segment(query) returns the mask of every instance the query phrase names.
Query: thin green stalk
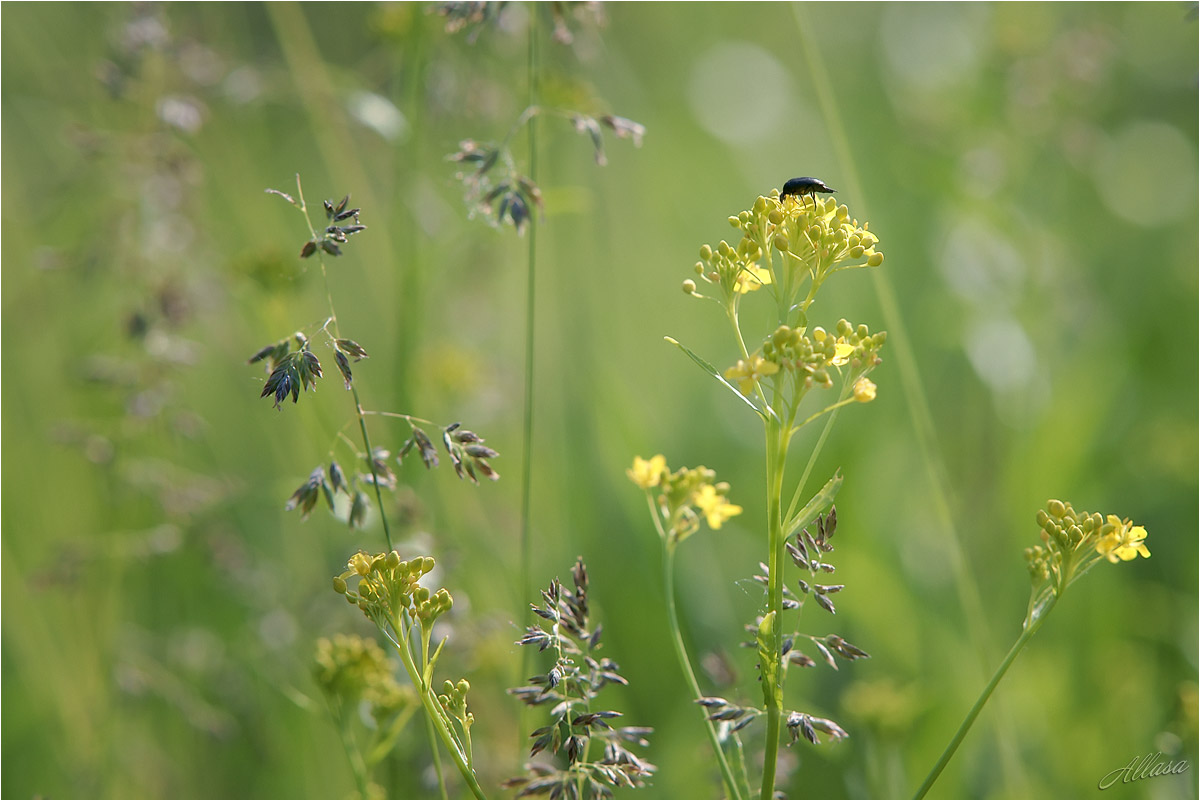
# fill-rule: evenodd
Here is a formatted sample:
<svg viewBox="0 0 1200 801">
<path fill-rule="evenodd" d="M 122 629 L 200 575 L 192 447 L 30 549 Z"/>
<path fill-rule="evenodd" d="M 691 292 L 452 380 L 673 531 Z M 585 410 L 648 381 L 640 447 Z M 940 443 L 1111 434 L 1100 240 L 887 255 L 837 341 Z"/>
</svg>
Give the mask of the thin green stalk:
<svg viewBox="0 0 1200 801">
<path fill-rule="evenodd" d="M 845 400 L 849 392 L 849 385 L 847 381 L 838 404 L 834 405 L 818 438 L 811 452 L 808 460 L 797 484 L 786 513 L 784 521 L 791 522 L 796 511 L 797 505 L 802 497 L 803 490 L 810 476 L 819 455 L 837 418 L 841 402 Z M 829 410 L 821 411 L 822 414 Z"/>
<path fill-rule="evenodd" d="M 750 796 L 749 774 L 746 763 L 745 749 L 739 736 L 735 733 L 732 737 L 737 756 L 736 766 L 739 782 L 739 786 L 743 788 L 746 797 Z"/>
<path fill-rule="evenodd" d="M 986 669 L 989 624 L 977 583 L 970 574 L 961 538 L 956 527 L 951 506 L 948 475 L 937 447 L 934 420 L 919 372 L 917 361 L 887 271 L 871 270 L 872 280 L 889 334 L 889 347 L 894 348 L 902 386 L 921 457 L 930 483 L 931 506 L 945 536 L 946 548 L 969 634 L 983 663 L 976 663 L 981 673 Z M 806 62 L 817 96 L 818 105 L 827 123 L 832 144 L 847 184 L 848 192 L 854 196 L 864 216 L 868 217 L 866 199 L 839 110 L 833 85 L 819 51 L 802 4 L 794 3 L 792 8 Z M 1001 737 L 998 751 L 1003 764 L 1001 773 L 1010 781 L 1022 774 L 1023 768 L 1016 752 L 1016 738 L 1008 721 L 999 720 L 996 725 Z"/>
<path fill-rule="evenodd" d="M 980 695 L 946 748 L 914 796 L 915 800 L 924 798 L 954 754 L 998 685 L 1021 651 L 1040 627 L 1057 602 L 1057 595 L 1051 594 L 1037 614 L 1030 616 L 1024 629 Z"/>
<path fill-rule="evenodd" d="M 680 629 L 675 599 L 674 574 L 675 547 L 661 529 L 657 512 L 648 493 L 652 516 L 660 530 L 661 539 L 663 546 L 663 579 L 666 598 L 668 621 L 677 658 L 694 698 L 699 699 L 703 696 L 685 646 Z M 704 715 L 706 730 L 721 771 L 724 782 L 731 798 L 738 799 L 743 798 L 719 739 L 714 722 Z"/>
<path fill-rule="evenodd" d="M 364 410 L 360 401 L 356 385 L 351 384 L 352 397 L 366 453 L 366 459 L 370 470 L 388 551 L 392 551 L 392 541 L 373 456 L 373 452 L 365 422 Z M 337 316 L 333 301 L 326 267 L 322 256 L 319 252 L 317 255 L 321 270 L 330 317 L 325 326 L 332 324 L 334 338 L 340 338 Z M 296 175 L 297 191 L 301 211 L 304 215 L 312 241 L 318 238 L 308 213 L 299 174 Z"/>
<path fill-rule="evenodd" d="M 785 535 L 782 516 L 782 489 L 790 433 L 780 421 L 769 417 L 765 422 L 766 436 L 767 511 L 769 551 L 769 611 L 774 615 L 771 642 L 772 658 L 776 660 L 775 669 L 770 673 L 775 677 L 774 686 L 764 688 L 767 716 L 765 749 L 761 797 L 767 799 L 773 798 L 778 753 L 782 724 L 782 710 L 784 674 L 778 662 L 782 652 L 783 571 Z"/>
<path fill-rule="evenodd" d="M 449 794 L 445 778 L 433 722 L 429 715 L 426 715 L 426 731 L 432 755 L 440 793 L 443 799 L 449 799 Z"/>
<path fill-rule="evenodd" d="M 933 508 L 945 532 L 957 590 L 977 647 L 986 643 L 988 623 L 976 581 L 971 578 L 952 514 L 945 468 L 937 452 L 933 419 L 915 358 L 887 271 L 871 270 L 872 279 L 889 333 L 889 347 L 894 347 L 904 392 L 922 460 L 930 480 Z M 815 41 L 800 4 L 793 4 L 793 12 L 806 60 L 807 70 L 813 81 L 822 115 L 827 122 L 831 140 L 850 193 L 857 197 L 857 205 L 866 215 L 866 199 L 835 98 L 835 93 L 824 63 L 819 57 Z"/>
<path fill-rule="evenodd" d="M 361 754 L 352 741 L 351 737 L 340 702 L 327 696 L 328 706 L 337 726 L 344 751 L 350 764 L 356 787 L 361 798 L 365 799 L 369 797 L 369 790 L 367 782 L 367 770 Z"/>
<path fill-rule="evenodd" d="M 521 479 L 519 567 L 520 575 L 520 599 L 532 597 L 531 574 L 532 545 L 530 536 L 533 413 L 535 338 L 536 262 L 537 221 L 532 214 L 529 220 L 529 240 L 527 264 L 525 345 L 525 370 L 523 424 L 523 461 Z M 530 108 L 535 107 L 537 99 L 537 25 L 538 9 L 532 6 L 530 15 L 527 69 L 530 97 Z M 537 167 L 537 123 L 531 115 L 528 121 L 529 178 L 536 183 Z M 529 649 L 522 649 L 522 677 L 530 675 L 532 655 Z M 525 615 L 527 622 L 531 612 L 527 609 Z"/>
<path fill-rule="evenodd" d="M 417 691 L 426 712 L 427 721 L 442 741 L 456 766 L 475 798 L 482 799 L 486 797 L 472 769 L 468 763 L 465 752 L 443 717 L 441 707 L 432 689 L 425 680 L 424 676 L 415 663 L 410 651 L 408 638 L 400 633 L 403 629 L 398 620 L 392 627 L 397 633 L 396 639 L 389 635 L 389 639 L 397 651 L 414 687 Z M 435 747 L 435 761 L 438 753 Z"/>
<path fill-rule="evenodd" d="M 382 497 L 373 454 L 365 421 L 365 417 L 356 387 L 352 384 L 351 389 L 354 403 L 372 477 L 387 550 L 391 551 L 393 547 L 390 535 L 390 530 Z"/>
</svg>

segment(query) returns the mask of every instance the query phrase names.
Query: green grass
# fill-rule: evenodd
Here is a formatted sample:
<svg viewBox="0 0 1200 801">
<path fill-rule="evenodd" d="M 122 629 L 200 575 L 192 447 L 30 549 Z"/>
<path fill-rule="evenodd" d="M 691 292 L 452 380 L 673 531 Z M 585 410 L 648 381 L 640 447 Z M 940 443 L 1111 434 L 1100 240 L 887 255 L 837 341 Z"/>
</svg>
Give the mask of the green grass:
<svg viewBox="0 0 1200 801">
<path fill-rule="evenodd" d="M 1035 512 L 1050 496 L 1132 517 L 1149 528 L 1152 559 L 1094 571 L 1032 641 L 934 789 L 934 797 L 1176 797 L 1196 794 L 1197 364 L 1196 23 L 1176 4 L 968 6 L 855 5 L 802 7 L 808 38 L 784 4 L 609 5 L 604 29 L 575 25 L 575 48 L 543 40 L 541 100 L 626 116 L 648 126 L 643 148 L 609 140 L 607 167 L 593 164 L 589 142 L 559 120 L 540 120 L 538 175 L 548 206 L 538 234 L 530 581 L 542 587 L 584 556 L 608 647 L 631 682 L 612 703 L 632 722 L 653 725 L 654 797 L 711 797 L 718 779 L 694 768 L 708 749 L 668 645 L 656 536 L 624 471 L 636 454 L 714 467 L 747 512 L 681 550 L 676 567 L 684 636 L 694 653 L 727 652 L 747 703 L 757 701 L 752 651 L 735 648 L 758 601 L 742 583 L 763 555 L 762 447 L 753 416 L 661 338 L 672 334 L 718 367 L 733 363 L 723 318 L 679 292 L 702 243 L 731 237 L 726 218 L 794 175 L 818 175 L 875 231 L 933 430 L 926 457 L 897 350 L 885 349 L 876 402 L 843 411 L 812 474 L 847 476 L 838 498 L 838 631 L 873 655 L 843 670 L 791 674 L 789 704 L 837 719 L 852 736 L 835 748 L 797 747 L 788 796 L 903 796 L 912 794 L 1017 633 L 1029 590 L 1021 550 L 1036 542 Z M 354 369 L 365 406 L 466 423 L 500 451 L 501 482 L 477 488 L 406 462 L 399 475 L 415 500 L 395 514 L 393 536 L 434 555 L 455 601 L 454 630 L 438 673 L 469 676 L 481 783 L 491 792 L 519 770 L 528 744 L 508 688 L 524 681 L 516 646 L 528 601 L 520 592 L 520 481 L 527 241 L 468 219 L 448 155 L 462 138 L 500 139 L 525 105 L 525 38 L 488 29 L 471 45 L 420 6 L 167 4 L 159 9 L 170 47 L 122 54 L 133 5 L 5 5 L 0 56 L 3 386 L 3 746 L 5 796 L 347 797 L 354 783 L 308 668 L 317 636 L 369 628 L 329 587 L 354 549 L 383 550 L 379 526 L 355 533 L 319 510 L 304 524 L 282 504 L 327 452 L 351 410 L 331 363 L 317 393 L 277 413 L 257 398 L 264 375 L 244 361 L 263 344 L 324 321 L 326 301 L 317 266 L 295 258 L 308 235 L 294 211 L 264 188 L 291 189 L 300 171 L 310 204 L 350 192 L 368 228 L 328 267 L 341 330 L 372 353 Z M 871 277 L 856 272 L 824 289 L 812 318 L 829 328 L 842 316 L 890 328 Z M 428 795 L 423 730 L 413 724 L 378 777 L 396 797 Z M 1099 778 L 1142 754 L 1175 748 L 1193 771 L 1098 791 Z M 408 135 L 389 142 L 346 111 L 357 90 L 385 96 L 409 119 Z M 701 66 L 733 44 L 756 46 L 777 69 L 697 86 Z M 748 139 L 724 141 L 704 126 L 713 111 L 740 107 L 756 93 Z M 193 133 L 165 126 L 155 114 L 162 97 L 195 97 L 204 119 Z M 395 449 L 408 435 L 404 423 L 372 419 L 371 442 Z M 823 63 L 844 133 L 832 129 L 810 59 Z M 1007 336 L 1026 339 L 1031 356 L 1003 380 Z M 964 609 L 954 569 L 956 549 L 984 619 Z M 228 90 L 253 73 L 260 93 L 241 103 Z M 96 76 L 125 75 L 116 96 Z M 895 702 L 854 706 L 865 691 Z M 943 46 L 912 46 L 923 29 Z M 131 336 L 138 314 L 153 335 Z M 803 455 L 817 431 L 792 444 Z"/>
</svg>

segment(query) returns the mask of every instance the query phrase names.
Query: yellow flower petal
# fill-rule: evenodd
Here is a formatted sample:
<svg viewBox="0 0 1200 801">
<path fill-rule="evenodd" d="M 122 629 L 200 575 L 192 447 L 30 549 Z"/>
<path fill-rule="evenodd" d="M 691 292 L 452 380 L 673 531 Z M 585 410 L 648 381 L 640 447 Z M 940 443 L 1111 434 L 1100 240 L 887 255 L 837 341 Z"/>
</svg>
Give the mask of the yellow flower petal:
<svg viewBox="0 0 1200 801">
<path fill-rule="evenodd" d="M 724 521 L 743 512 L 742 507 L 728 503 L 726 498 L 718 493 L 714 486 L 710 484 L 704 484 L 696 491 L 693 497 L 693 503 L 705 516 L 710 529 L 716 530 L 720 528 Z"/>
<path fill-rule="evenodd" d="M 1105 528 L 1111 527 L 1108 533 L 1100 537 L 1095 547 L 1097 551 L 1113 563 L 1133 560 L 1139 555 L 1149 559 L 1150 553 L 1144 543 L 1148 533 L 1143 526 L 1134 526 L 1131 521 L 1123 521 L 1114 515 L 1108 515 Z"/>
<path fill-rule="evenodd" d="M 627 475 L 635 484 L 644 489 L 649 489 L 659 485 L 663 475 L 666 471 L 666 464 L 665 457 L 660 454 L 646 460 L 635 456 L 632 468 L 627 470 Z"/>
<path fill-rule="evenodd" d="M 738 275 L 735 281 L 734 288 L 736 292 L 744 294 L 758 289 L 761 287 L 772 283 L 770 270 L 752 264 L 745 267 Z"/>
<path fill-rule="evenodd" d="M 838 341 L 835 345 L 835 355 L 831 362 L 833 366 L 841 366 L 847 363 L 855 350 L 854 346 L 843 341 Z"/>
</svg>

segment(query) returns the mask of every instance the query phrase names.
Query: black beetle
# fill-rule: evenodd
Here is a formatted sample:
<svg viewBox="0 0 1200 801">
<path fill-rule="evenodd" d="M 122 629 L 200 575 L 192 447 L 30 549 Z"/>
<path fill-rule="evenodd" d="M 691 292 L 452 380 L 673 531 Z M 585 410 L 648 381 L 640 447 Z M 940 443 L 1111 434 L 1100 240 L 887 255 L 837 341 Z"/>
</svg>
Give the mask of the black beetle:
<svg viewBox="0 0 1200 801">
<path fill-rule="evenodd" d="M 829 187 L 821 180 L 810 177 L 799 177 L 788 180 L 780 193 L 780 200 L 790 195 L 800 197 L 806 195 L 812 195 L 815 203 L 815 193 L 833 193 L 837 191 Z"/>
</svg>

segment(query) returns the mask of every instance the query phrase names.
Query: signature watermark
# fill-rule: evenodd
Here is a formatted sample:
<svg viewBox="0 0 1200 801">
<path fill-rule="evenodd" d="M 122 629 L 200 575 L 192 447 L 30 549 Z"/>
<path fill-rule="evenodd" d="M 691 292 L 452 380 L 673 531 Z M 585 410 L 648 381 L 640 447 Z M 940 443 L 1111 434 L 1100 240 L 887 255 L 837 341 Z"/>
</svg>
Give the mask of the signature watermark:
<svg viewBox="0 0 1200 801">
<path fill-rule="evenodd" d="M 1133 758 L 1128 765 L 1112 771 L 1102 777 L 1098 784 L 1100 790 L 1107 790 L 1119 781 L 1124 784 L 1165 775 L 1175 775 L 1185 773 L 1191 767 L 1186 759 L 1173 762 L 1163 756 L 1162 752 L 1155 752 L 1146 755 Z"/>
</svg>

